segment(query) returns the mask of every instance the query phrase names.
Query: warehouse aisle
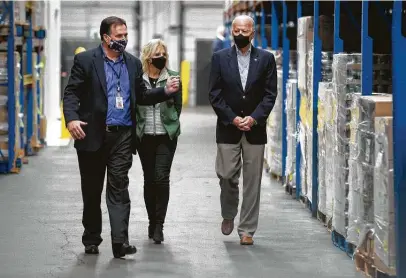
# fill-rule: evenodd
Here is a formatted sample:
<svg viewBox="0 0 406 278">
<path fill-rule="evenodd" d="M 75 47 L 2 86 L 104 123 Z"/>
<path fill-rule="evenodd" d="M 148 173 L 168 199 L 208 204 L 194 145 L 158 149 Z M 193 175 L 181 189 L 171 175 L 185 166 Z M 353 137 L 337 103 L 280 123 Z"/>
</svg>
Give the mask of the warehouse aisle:
<svg viewBox="0 0 406 278">
<path fill-rule="evenodd" d="M 322 225 L 310 217 L 309 212 L 285 194 L 281 186 L 264 175 L 260 224 L 254 246 L 248 247 L 240 246 L 236 232 L 227 237 L 221 234 L 220 223 L 219 186 L 214 170 L 215 148 L 215 119 L 209 108 L 185 111 L 181 118 L 183 130 L 173 168 L 171 197 L 165 233 L 165 242 L 161 245 L 155 245 L 147 239 L 147 219 L 142 196 L 142 171 L 137 157 L 130 175 L 132 203 L 130 234 L 131 240 L 139 249 L 139 253 L 124 260 L 113 259 L 110 246 L 108 215 L 104 201 L 102 206 L 104 223 L 103 232 L 104 241 L 100 248 L 100 256 L 84 256 L 81 241 L 82 228 L 81 221 L 81 211 L 82 205 L 76 156 L 73 148 L 48 148 L 30 162 L 19 175 L 0 176 L 0 278 L 67 277 L 77 278 L 98 277 L 204 277 L 303 278 L 328 278 L 361 277 L 355 270 L 353 263 L 344 253 L 333 247 L 329 234 Z"/>
</svg>

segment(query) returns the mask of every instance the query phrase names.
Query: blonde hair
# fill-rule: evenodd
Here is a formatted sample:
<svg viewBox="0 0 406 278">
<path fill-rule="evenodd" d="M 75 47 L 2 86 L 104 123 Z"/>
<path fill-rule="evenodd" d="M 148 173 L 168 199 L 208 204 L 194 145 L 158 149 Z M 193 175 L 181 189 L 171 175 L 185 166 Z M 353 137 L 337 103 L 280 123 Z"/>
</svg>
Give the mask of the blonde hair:
<svg viewBox="0 0 406 278">
<path fill-rule="evenodd" d="M 159 47 L 163 48 L 166 54 L 165 56 L 167 60 L 167 65 L 168 63 L 168 54 L 167 47 L 164 41 L 160 39 L 152 39 L 143 47 L 141 55 L 141 59 L 143 71 L 148 74 L 149 69 L 149 65 L 148 60 L 151 59 L 154 54 Z"/>
</svg>

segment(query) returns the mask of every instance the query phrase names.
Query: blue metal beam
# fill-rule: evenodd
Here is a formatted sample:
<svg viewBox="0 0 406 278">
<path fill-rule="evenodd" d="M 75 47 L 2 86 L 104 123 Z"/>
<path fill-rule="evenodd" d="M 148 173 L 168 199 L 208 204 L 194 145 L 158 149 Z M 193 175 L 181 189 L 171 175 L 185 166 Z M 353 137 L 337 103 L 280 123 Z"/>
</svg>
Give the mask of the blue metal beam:
<svg viewBox="0 0 406 278">
<path fill-rule="evenodd" d="M 406 240 L 405 236 L 406 232 L 406 172 L 405 166 L 406 162 L 406 111 L 404 105 L 406 102 L 406 82 L 404 75 L 406 68 L 406 39 L 402 34 L 403 1 L 394 1 L 393 14 L 392 40 L 393 90 L 393 134 L 394 144 L 393 148 L 394 158 L 394 185 L 396 228 L 395 233 L 396 237 L 397 277 L 401 278 L 406 276 Z"/>
<path fill-rule="evenodd" d="M 279 48 L 279 16 L 277 10 L 277 5 L 274 0 L 273 2 L 272 0 L 271 25 L 272 30 L 271 37 L 272 37 L 271 42 L 271 46 L 273 50 L 278 50 Z"/>
<path fill-rule="evenodd" d="M 339 0 L 335 0 L 334 3 L 334 54 L 340 53 L 344 51 L 343 41 L 340 37 L 340 23 L 341 5 L 341 1 Z"/>
<path fill-rule="evenodd" d="M 288 9 L 286 1 L 283 1 L 283 34 L 282 38 L 283 42 L 283 56 L 282 67 L 283 65 L 282 88 L 282 177 L 286 178 L 286 174 L 285 172 L 286 166 L 287 144 L 287 129 L 286 131 L 287 123 L 287 118 L 285 109 L 286 91 L 286 85 L 289 74 L 289 64 L 290 56 L 289 58 L 290 50 L 290 42 L 287 36 L 287 15 Z"/>
<path fill-rule="evenodd" d="M 31 140 L 34 133 L 33 126 L 35 118 L 33 114 L 34 104 L 33 99 L 34 101 L 33 94 L 34 94 L 32 85 L 27 87 L 27 130 L 27 136 L 26 149 L 27 155 L 33 155 L 33 150 L 31 144 Z M 28 35 L 26 39 L 26 54 L 27 52 L 26 59 L 26 74 L 31 75 L 33 74 L 32 70 L 33 64 L 32 54 L 33 50 L 33 40 L 32 15 L 30 14 L 27 19 L 29 24 Z"/>
<path fill-rule="evenodd" d="M 301 178 L 300 173 L 301 153 L 301 147 L 299 139 L 297 139 L 296 150 L 296 161 L 295 165 L 296 183 L 296 199 L 299 200 L 301 195 Z M 300 105 L 300 91 L 297 85 L 296 100 L 296 123 L 300 123 L 300 115 L 299 111 Z M 302 1 L 297 1 L 297 19 L 299 19 L 302 15 Z"/>
<path fill-rule="evenodd" d="M 362 66 L 361 85 L 362 95 L 372 95 L 372 87 L 373 65 L 373 43 L 372 39 L 369 35 L 368 25 L 369 21 L 369 0 L 363 0 L 362 3 L 361 31 L 362 35 L 361 40 L 362 57 L 362 61 L 361 68 Z"/>
<path fill-rule="evenodd" d="M 317 153 L 318 145 L 318 134 L 317 130 L 318 120 L 318 85 L 321 79 L 321 41 L 319 37 L 319 5 L 319 1 L 315 0 L 314 3 L 314 32 L 313 41 L 314 45 L 313 56 L 313 104 L 312 135 L 312 150 L 313 148 L 312 157 L 312 205 L 311 203 L 312 215 L 313 217 L 317 217 L 318 205 L 318 157 Z"/>
<path fill-rule="evenodd" d="M 254 26 L 258 25 L 257 24 L 257 17 L 255 9 L 252 12 L 252 17 L 254 21 Z M 253 43 L 254 47 L 257 47 L 258 45 L 258 40 L 257 35 L 256 33 L 254 37 L 254 41 Z"/>
<path fill-rule="evenodd" d="M 9 20 L 9 32 L 7 40 L 7 55 L 8 95 L 8 137 L 8 163 L 7 167 L 6 172 L 10 172 L 15 166 L 16 157 L 15 146 L 15 141 L 16 135 L 15 131 L 16 121 L 16 109 L 15 88 L 14 59 L 14 44 L 15 46 L 14 37 L 14 15 L 13 2 L 6 3 L 6 1 L 3 1 L 3 5 L 7 8 L 7 16 Z"/>
</svg>

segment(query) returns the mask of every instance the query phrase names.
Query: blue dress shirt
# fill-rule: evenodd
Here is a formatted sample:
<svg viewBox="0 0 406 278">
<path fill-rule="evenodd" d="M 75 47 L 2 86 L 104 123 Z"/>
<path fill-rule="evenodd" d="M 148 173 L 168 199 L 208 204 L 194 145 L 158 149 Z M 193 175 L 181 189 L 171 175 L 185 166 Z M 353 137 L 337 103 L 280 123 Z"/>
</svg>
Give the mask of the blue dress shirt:
<svg viewBox="0 0 406 278">
<path fill-rule="evenodd" d="M 103 49 L 104 56 L 104 68 L 106 77 L 107 91 L 108 107 L 107 112 L 106 125 L 119 126 L 132 126 L 131 114 L 130 101 L 130 96 L 131 92 L 130 87 L 130 82 L 127 67 L 124 61 L 123 54 L 115 61 L 110 60 L 105 54 Z M 123 99 L 123 109 L 116 108 L 116 104 L 117 90 L 118 79 L 117 75 L 119 75 L 120 85 L 120 95 Z"/>
</svg>

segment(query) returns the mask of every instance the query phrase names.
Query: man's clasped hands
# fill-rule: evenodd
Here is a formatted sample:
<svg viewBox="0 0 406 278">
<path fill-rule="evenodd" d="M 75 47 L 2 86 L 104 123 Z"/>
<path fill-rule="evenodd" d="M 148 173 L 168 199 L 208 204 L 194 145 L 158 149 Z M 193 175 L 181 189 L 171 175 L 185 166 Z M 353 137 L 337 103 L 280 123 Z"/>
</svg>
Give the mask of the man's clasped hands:
<svg viewBox="0 0 406 278">
<path fill-rule="evenodd" d="M 233 120 L 233 124 L 242 131 L 250 131 L 251 127 L 254 125 L 255 121 L 251 116 L 247 116 L 243 118 L 238 116 Z"/>
</svg>

